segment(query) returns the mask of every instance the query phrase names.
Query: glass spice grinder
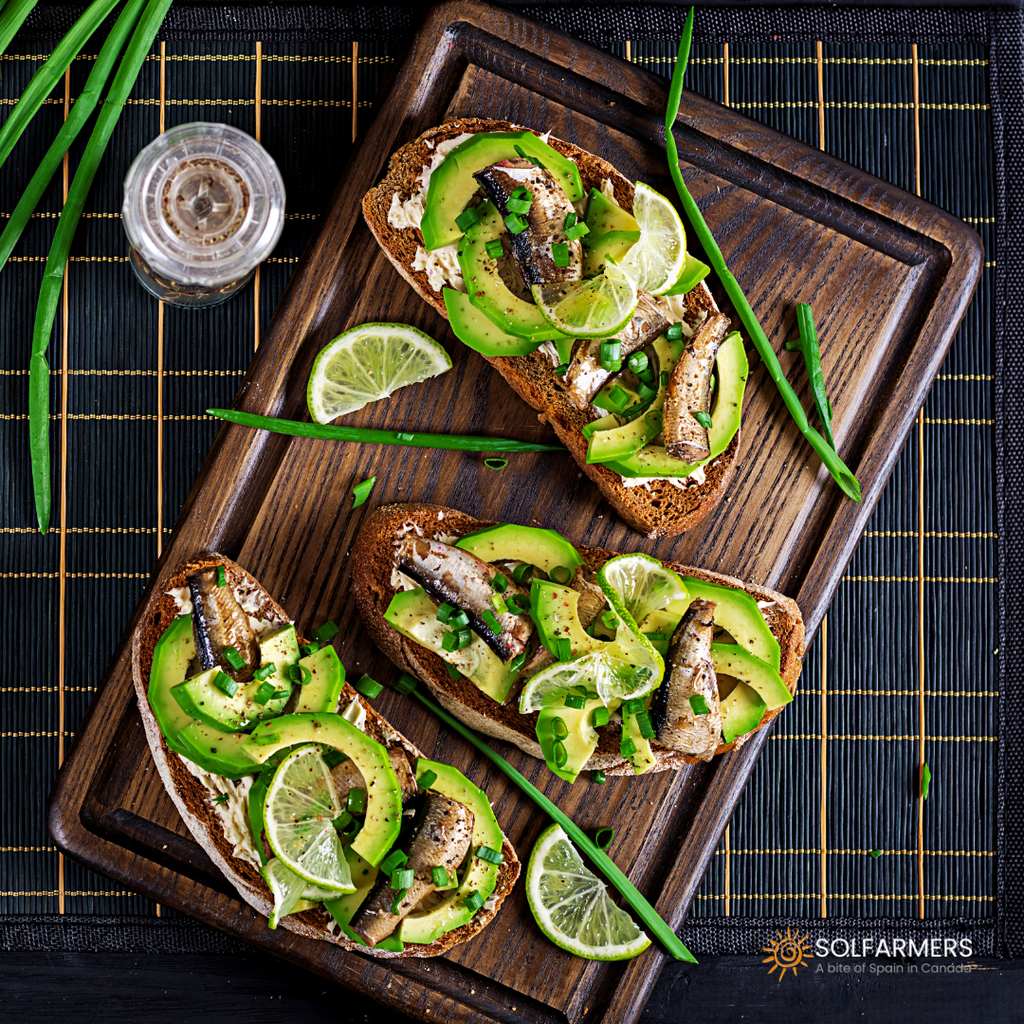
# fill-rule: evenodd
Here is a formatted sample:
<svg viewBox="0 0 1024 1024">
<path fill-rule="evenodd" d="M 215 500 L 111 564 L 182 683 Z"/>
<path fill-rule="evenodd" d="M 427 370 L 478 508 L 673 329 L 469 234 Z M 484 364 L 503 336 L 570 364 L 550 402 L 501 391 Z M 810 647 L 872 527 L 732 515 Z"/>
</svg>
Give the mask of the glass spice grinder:
<svg viewBox="0 0 1024 1024">
<path fill-rule="evenodd" d="M 122 211 L 124 227 L 130 243 L 129 262 L 143 286 L 158 299 L 181 306 L 204 307 L 223 302 L 241 289 L 278 242 L 284 223 L 285 190 L 280 171 L 271 156 L 253 137 L 229 125 L 195 122 L 169 129 L 140 152 L 127 173 Z"/>
</svg>

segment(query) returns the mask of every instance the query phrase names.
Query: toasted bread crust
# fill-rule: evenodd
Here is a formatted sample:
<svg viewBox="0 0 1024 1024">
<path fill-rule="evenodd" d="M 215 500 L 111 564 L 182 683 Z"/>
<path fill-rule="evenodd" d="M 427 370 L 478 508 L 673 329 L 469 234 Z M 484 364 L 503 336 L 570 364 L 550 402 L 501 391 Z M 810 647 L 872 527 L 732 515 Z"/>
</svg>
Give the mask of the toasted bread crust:
<svg viewBox="0 0 1024 1024">
<path fill-rule="evenodd" d="M 398 529 L 411 528 L 430 538 L 460 537 L 493 524 L 441 506 L 425 504 L 394 504 L 378 507 L 366 521 L 353 546 L 353 590 L 362 620 L 372 638 L 395 665 L 419 678 L 448 711 L 479 732 L 516 744 L 529 755 L 544 759 L 535 735 L 536 714 L 520 715 L 514 701 L 500 706 L 466 679 L 451 680 L 444 662 L 436 655 L 395 631 L 383 617 L 396 589 L 392 586 L 393 546 Z M 800 610 L 792 599 L 769 589 L 700 568 L 665 561 L 671 570 L 744 590 L 760 602 L 773 602 L 765 611 L 768 625 L 781 647 L 780 673 L 790 692 L 795 693 L 804 653 L 804 627 Z M 633 775 L 632 765 L 621 756 L 613 728 L 600 729 L 601 741 L 585 768 L 615 775 Z M 674 769 L 688 763 L 701 763 L 698 759 L 651 744 L 658 761 L 652 772 Z M 575 545 L 593 573 L 618 552 Z M 755 731 L 765 727 L 782 710 L 767 711 Z M 720 745 L 715 754 L 727 752 L 737 744 Z"/>
<path fill-rule="evenodd" d="M 550 360 L 539 350 L 529 355 L 486 359 L 527 403 L 539 412 L 539 419 L 550 424 L 578 463 L 629 526 L 651 537 L 676 535 L 696 525 L 720 501 L 733 476 L 740 446 L 740 432 L 725 451 L 704 468 L 703 481 L 680 488 L 666 481 L 654 481 L 644 486 L 627 487 L 619 474 L 602 464 L 586 463 L 587 443 L 580 431 L 589 418 L 570 401 Z M 417 190 L 423 167 L 429 164 L 438 144 L 466 132 L 497 131 L 538 131 L 508 122 L 468 118 L 449 121 L 426 132 L 397 151 L 390 159 L 388 174 L 363 199 L 364 218 L 388 259 L 416 292 L 444 317 L 446 313 L 442 296 L 431 287 L 425 272 L 413 270 L 411 265 L 424 240 L 418 228 L 393 228 L 387 217 L 394 195 L 404 202 Z M 610 179 L 618 205 L 632 211 L 634 186 L 604 159 L 561 140 L 549 137 L 548 144 L 577 163 L 586 192 Z M 718 307 L 703 281 L 684 297 L 688 325 L 694 329 L 707 314 L 718 312 Z"/>
<path fill-rule="evenodd" d="M 236 588 L 243 582 L 261 595 L 257 616 L 280 626 L 291 621 L 284 609 L 265 592 L 256 579 L 230 559 L 215 553 L 202 553 L 176 569 L 154 589 L 132 643 L 132 672 L 138 703 L 148 742 L 163 784 L 193 836 L 250 906 L 268 918 L 273 906 L 273 897 L 259 872 L 252 864 L 235 856 L 233 844 L 227 839 L 206 787 L 187 769 L 182 758 L 167 746 L 148 700 L 148 682 L 156 643 L 178 613 L 176 602 L 168 592 L 186 586 L 186 576 L 206 566 L 224 565 L 229 585 Z M 329 931 L 330 915 L 320 907 L 285 917 L 280 926 L 310 938 L 320 939 L 379 958 L 433 957 L 474 936 L 494 917 L 506 896 L 512 891 L 521 867 L 511 844 L 506 837 L 502 851 L 504 855 L 490 909 L 482 908 L 469 923 L 444 935 L 431 944 L 409 944 L 399 953 L 364 947 L 348 939 L 340 930 Z M 399 742 L 413 758 L 424 756 L 412 743 L 398 733 L 347 683 L 342 693 L 342 701 L 359 700 L 366 713 L 366 732 L 380 742 Z"/>
</svg>

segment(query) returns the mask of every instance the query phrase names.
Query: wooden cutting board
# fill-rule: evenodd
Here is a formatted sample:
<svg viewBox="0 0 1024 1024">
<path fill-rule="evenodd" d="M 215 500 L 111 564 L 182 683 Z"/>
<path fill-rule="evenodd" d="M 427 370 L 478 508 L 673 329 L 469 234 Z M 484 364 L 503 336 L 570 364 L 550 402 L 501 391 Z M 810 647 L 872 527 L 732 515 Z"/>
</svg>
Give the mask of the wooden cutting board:
<svg viewBox="0 0 1024 1024">
<path fill-rule="evenodd" d="M 291 439 L 226 425 L 219 433 L 153 579 L 201 549 L 218 549 L 251 570 L 306 631 L 330 616 L 342 626 L 338 650 L 348 669 L 391 681 L 396 673 L 363 634 L 348 589 L 351 542 L 370 509 L 382 501 L 423 500 L 456 507 L 481 518 L 549 526 L 584 544 L 645 551 L 774 586 L 797 598 L 813 635 L 972 295 L 981 268 L 981 242 L 965 225 L 919 199 L 697 95 L 685 94 L 676 134 L 687 180 L 777 351 L 795 332 L 795 303 L 814 299 L 839 449 L 864 485 L 864 505 L 846 501 L 802 440 L 753 351 L 745 407 L 742 458 L 725 502 L 697 528 L 679 538 L 652 542 L 626 528 L 566 454 L 515 454 L 501 473 L 487 469 L 481 455 Z M 390 153 L 429 127 L 455 115 L 502 118 L 552 132 L 608 159 L 625 174 L 671 195 L 661 130 L 667 82 L 533 21 L 476 3 L 452 3 L 433 10 L 377 104 L 376 117 L 346 172 L 320 234 L 300 263 L 238 394 L 239 408 L 304 419 L 306 378 L 317 351 L 343 329 L 372 319 L 413 323 L 447 344 L 454 370 L 348 417 L 354 425 L 548 439 L 552 434 L 482 359 L 455 341 L 446 323 L 417 298 L 381 254 L 360 215 L 360 198 L 381 177 Z M 68 855 L 136 890 L 406 1013 L 428 1021 L 632 1022 L 664 964 L 657 947 L 628 963 L 603 964 L 576 959 L 545 941 L 531 919 L 520 885 L 484 933 L 440 959 L 383 962 L 266 927 L 265 921 L 241 902 L 186 831 L 157 777 L 135 706 L 128 654 L 132 621 L 51 794 L 50 828 Z M 588 829 L 615 822 L 614 858 L 685 938 L 684 916 L 765 739 L 762 731 L 739 752 L 683 772 L 568 786 L 521 752 L 498 744 L 503 754 Z M 463 742 L 445 731 L 413 701 L 385 690 L 375 705 L 428 754 L 458 766 L 488 790 L 506 830 L 524 858 L 547 821 Z M 376 473 L 372 502 L 352 511 L 350 488 Z M 782 357 L 792 380 L 805 380 L 798 356 Z"/>
</svg>

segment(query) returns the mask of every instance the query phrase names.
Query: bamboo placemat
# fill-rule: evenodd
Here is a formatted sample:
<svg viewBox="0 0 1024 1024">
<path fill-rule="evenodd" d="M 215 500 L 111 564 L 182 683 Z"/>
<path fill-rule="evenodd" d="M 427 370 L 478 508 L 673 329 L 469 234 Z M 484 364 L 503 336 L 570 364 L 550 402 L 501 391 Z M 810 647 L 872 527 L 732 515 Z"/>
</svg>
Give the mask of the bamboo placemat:
<svg viewBox="0 0 1024 1024">
<path fill-rule="evenodd" d="M 74 245 L 66 294 L 51 347 L 55 528 L 43 539 L 33 529 L 27 434 L 27 359 L 38 284 L 66 184 L 58 179 L 0 280 L 0 433 L 3 445 L 0 595 L 10 623 L 0 682 L 0 915 L 0 942 L 52 946 L 61 915 L 117 918 L 141 927 L 159 908 L 60 857 L 46 834 L 42 806 L 51 781 L 218 427 L 201 410 L 229 403 L 304 245 L 309 240 L 383 78 L 398 55 L 408 12 L 383 9 L 371 32 L 364 15 L 321 8 L 233 9 L 210 11 L 216 30 L 202 31 L 202 8 L 177 7 L 149 58 L 111 144 Z M 995 951 L 999 815 L 999 636 L 994 323 L 999 202 L 993 175 L 1003 140 L 993 133 L 993 54 L 1017 14 L 835 12 L 702 11 L 689 86 L 924 197 L 975 226 L 987 246 L 985 270 L 976 298 L 808 657 L 799 698 L 779 721 L 701 890 L 686 931 L 697 950 L 754 952 L 764 931 L 789 918 L 804 927 L 877 928 L 924 918 L 929 935 L 969 932 Z M 279 162 L 288 187 L 288 222 L 282 241 L 251 286 L 223 307 L 200 313 L 159 306 L 134 283 L 120 221 L 121 183 L 134 154 L 162 129 L 197 118 L 224 121 L 258 136 Z M 569 7 L 536 12 L 659 74 L 671 74 L 679 9 L 625 7 L 590 25 L 583 10 Z M 0 217 L 7 216 L 91 66 L 80 57 L 0 174 Z M 0 118 L 54 43 L 53 38 L 18 43 L 0 59 Z M 921 801 L 916 781 L 923 761 L 932 771 L 932 794 Z M 40 16 L 38 32 L 52 30 L 60 11 Z"/>
</svg>

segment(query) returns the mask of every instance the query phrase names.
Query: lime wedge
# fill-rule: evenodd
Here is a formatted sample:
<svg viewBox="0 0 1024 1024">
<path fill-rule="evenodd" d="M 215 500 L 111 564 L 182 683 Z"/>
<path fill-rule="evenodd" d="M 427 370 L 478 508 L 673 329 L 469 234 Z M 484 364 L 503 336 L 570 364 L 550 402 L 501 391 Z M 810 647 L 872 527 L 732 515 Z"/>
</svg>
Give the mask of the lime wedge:
<svg viewBox="0 0 1024 1024">
<path fill-rule="evenodd" d="M 672 288 L 680 278 L 686 266 L 686 244 L 685 229 L 677 211 L 667 198 L 643 183 L 636 183 L 633 214 L 640 227 L 640 238 L 628 251 L 623 261 L 623 270 L 638 282 L 638 287 L 655 295 L 660 295 Z"/>
<path fill-rule="evenodd" d="M 547 285 L 533 285 L 531 290 L 534 300 L 544 318 L 556 328 L 575 337 L 602 337 L 614 334 L 632 319 L 638 300 L 637 281 L 614 262 L 608 261 L 603 274 L 581 281 Z"/>
<path fill-rule="evenodd" d="M 680 576 L 649 555 L 641 554 L 629 554 L 615 557 L 607 561 L 598 572 L 597 581 L 612 605 L 621 616 L 621 607 L 625 608 L 634 623 L 642 622 L 651 612 L 665 608 L 673 601 L 686 599 L 688 594 L 685 584 Z"/>
<path fill-rule="evenodd" d="M 370 403 L 389 396 L 403 386 L 420 382 L 445 372 L 452 367 L 451 360 L 442 346 L 423 332 L 409 325 L 394 323 L 367 323 L 351 329 L 331 341 L 318 355 L 314 363 L 307 387 L 307 403 L 313 422 L 325 424 L 340 416 L 353 412 Z"/>
<path fill-rule="evenodd" d="M 333 895 L 349 893 L 355 890 L 348 861 L 332 822 L 341 812 L 328 768 L 317 745 L 307 743 L 297 748 L 281 761 L 269 785 L 265 801 L 264 826 L 268 843 L 281 864 L 304 880 L 303 892 L 310 884 Z"/>
<path fill-rule="evenodd" d="M 270 859 L 260 870 L 274 897 L 274 907 L 269 919 L 269 927 L 275 930 L 280 920 L 296 910 L 303 901 L 303 893 L 309 883 L 289 869 L 280 859 L 275 857 Z"/>
<path fill-rule="evenodd" d="M 604 883 L 588 869 L 561 827 L 555 823 L 543 832 L 532 850 L 526 874 L 526 887 L 529 906 L 539 927 L 546 937 L 562 948 L 584 959 L 609 961 L 633 958 L 646 949 L 652 942 L 628 914 L 613 902 Z"/>
</svg>

